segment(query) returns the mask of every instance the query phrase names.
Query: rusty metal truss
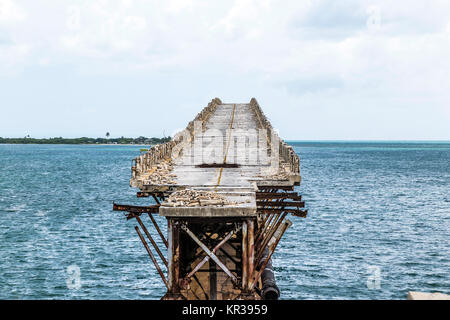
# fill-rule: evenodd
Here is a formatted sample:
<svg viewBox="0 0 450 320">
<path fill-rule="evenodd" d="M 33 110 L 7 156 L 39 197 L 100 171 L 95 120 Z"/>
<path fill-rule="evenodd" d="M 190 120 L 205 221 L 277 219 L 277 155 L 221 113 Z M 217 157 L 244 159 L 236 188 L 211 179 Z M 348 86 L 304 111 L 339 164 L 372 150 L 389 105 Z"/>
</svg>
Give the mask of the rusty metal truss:
<svg viewBox="0 0 450 320">
<path fill-rule="evenodd" d="M 164 299 L 185 299 L 191 294 L 197 299 L 216 299 L 218 290 L 216 274 L 224 273 L 230 281 L 230 286 L 241 293 L 231 297 L 235 299 L 249 299 L 264 298 L 267 287 L 262 278 L 263 273 L 271 263 L 271 258 L 279 242 L 292 222 L 287 219 L 288 214 L 299 217 L 306 217 L 308 210 L 303 210 L 305 204 L 301 196 L 290 187 L 276 186 L 260 187 L 256 193 L 257 217 L 202 217 L 168 217 L 168 235 L 166 239 L 153 215 L 159 212 L 160 203 L 168 195 L 161 192 L 138 192 L 137 197 L 152 197 L 157 204 L 148 206 L 125 205 L 113 203 L 113 210 L 125 212 L 127 220 L 136 219 L 137 223 L 135 229 L 137 234 L 167 289 Z M 167 258 L 144 224 L 141 214 L 146 214 L 159 236 L 167 253 Z M 203 274 L 209 274 L 209 283 L 205 282 Z M 201 290 L 194 291 L 192 285 Z M 159 257 L 162 267 L 155 256 Z"/>
</svg>

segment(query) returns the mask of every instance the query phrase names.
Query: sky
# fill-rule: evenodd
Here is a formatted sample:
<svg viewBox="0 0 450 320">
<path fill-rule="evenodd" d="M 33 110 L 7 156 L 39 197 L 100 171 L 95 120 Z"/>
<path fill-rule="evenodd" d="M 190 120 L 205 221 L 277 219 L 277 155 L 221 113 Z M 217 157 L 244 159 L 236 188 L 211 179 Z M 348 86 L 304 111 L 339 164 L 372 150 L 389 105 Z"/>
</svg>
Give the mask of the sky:
<svg viewBox="0 0 450 320">
<path fill-rule="evenodd" d="M 166 136 L 183 129 L 210 100 L 216 97 L 227 103 L 249 102 L 254 96 L 280 136 L 288 140 L 450 140 L 450 1 L 376 0 L 338 1 L 325 0 L 283 1 L 261 0 L 213 1 L 179 0 L 150 1 L 146 0 L 0 0 L 0 137 L 104 137 L 110 131 L 111 137 Z"/>
</svg>

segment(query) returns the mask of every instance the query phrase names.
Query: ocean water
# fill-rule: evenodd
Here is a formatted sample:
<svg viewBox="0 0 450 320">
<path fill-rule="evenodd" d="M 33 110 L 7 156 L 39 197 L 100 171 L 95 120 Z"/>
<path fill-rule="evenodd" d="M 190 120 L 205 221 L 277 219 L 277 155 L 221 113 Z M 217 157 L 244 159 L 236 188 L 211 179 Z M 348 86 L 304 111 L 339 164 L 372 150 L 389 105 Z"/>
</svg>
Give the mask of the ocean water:
<svg viewBox="0 0 450 320">
<path fill-rule="evenodd" d="M 291 142 L 301 159 L 302 184 L 298 189 L 305 199 L 309 213 L 306 219 L 292 217 L 293 225 L 279 244 L 274 259 L 275 272 L 282 299 L 405 299 L 408 290 L 450 293 L 450 143 L 316 142 Z M 0 146 L 0 299 L 159 299 L 165 292 L 164 286 L 133 229 L 135 222 L 126 220 L 121 213 L 111 211 L 112 201 L 145 205 L 151 202 L 148 198 L 138 199 L 129 185 L 131 159 L 139 154 L 139 146 L 4 145 Z M 156 217 L 165 233 L 164 218 Z"/>
</svg>

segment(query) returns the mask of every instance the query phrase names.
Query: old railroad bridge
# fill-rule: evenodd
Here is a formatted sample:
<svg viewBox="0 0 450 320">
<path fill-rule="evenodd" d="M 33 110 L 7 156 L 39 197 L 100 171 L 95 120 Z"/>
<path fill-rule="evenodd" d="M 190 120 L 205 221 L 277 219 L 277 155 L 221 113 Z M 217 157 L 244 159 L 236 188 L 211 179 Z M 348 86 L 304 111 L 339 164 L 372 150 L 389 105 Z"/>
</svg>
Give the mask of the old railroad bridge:
<svg viewBox="0 0 450 320">
<path fill-rule="evenodd" d="M 215 98 L 180 132 L 170 142 L 155 146 L 132 161 L 132 175 L 130 186 L 138 188 L 137 197 L 152 197 L 155 204 L 147 206 L 113 204 L 113 210 L 126 212 L 127 219 L 137 219 L 135 229 L 168 292 L 161 299 L 278 299 L 280 292 L 275 282 L 271 258 L 282 236 L 292 223 L 286 216 L 306 217 L 307 212 L 301 196 L 293 188 L 301 182 L 298 157 L 291 146 L 280 139 L 254 98 L 246 104 L 222 103 L 220 99 Z M 155 218 L 155 214 L 166 217 L 168 225 L 165 236 Z M 149 216 L 147 224 L 154 226 L 153 236 L 144 224 L 144 214 Z M 159 247 L 154 238 L 156 234 L 161 239 Z"/>
</svg>

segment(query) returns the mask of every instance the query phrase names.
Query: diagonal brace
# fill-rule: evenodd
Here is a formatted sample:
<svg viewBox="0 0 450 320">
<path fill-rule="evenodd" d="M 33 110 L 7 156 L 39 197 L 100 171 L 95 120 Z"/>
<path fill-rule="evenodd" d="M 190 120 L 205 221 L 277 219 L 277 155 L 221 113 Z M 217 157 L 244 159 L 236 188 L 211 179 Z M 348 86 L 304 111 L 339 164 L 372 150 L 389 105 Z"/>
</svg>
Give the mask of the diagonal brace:
<svg viewBox="0 0 450 320">
<path fill-rule="evenodd" d="M 237 282 L 237 278 L 230 271 L 218 258 L 214 253 L 209 250 L 207 246 L 203 244 L 189 228 L 184 224 L 181 225 L 182 230 L 183 230 L 197 243 L 213 261 L 231 278 L 235 283 Z"/>
<path fill-rule="evenodd" d="M 231 231 L 215 246 L 211 252 L 214 254 L 237 232 L 238 232 L 241 227 L 239 225 L 239 227 Z M 204 257 L 204 258 L 186 277 L 185 279 L 187 280 L 191 278 L 208 260 L 209 262 L 210 256 L 208 255 Z"/>
</svg>

